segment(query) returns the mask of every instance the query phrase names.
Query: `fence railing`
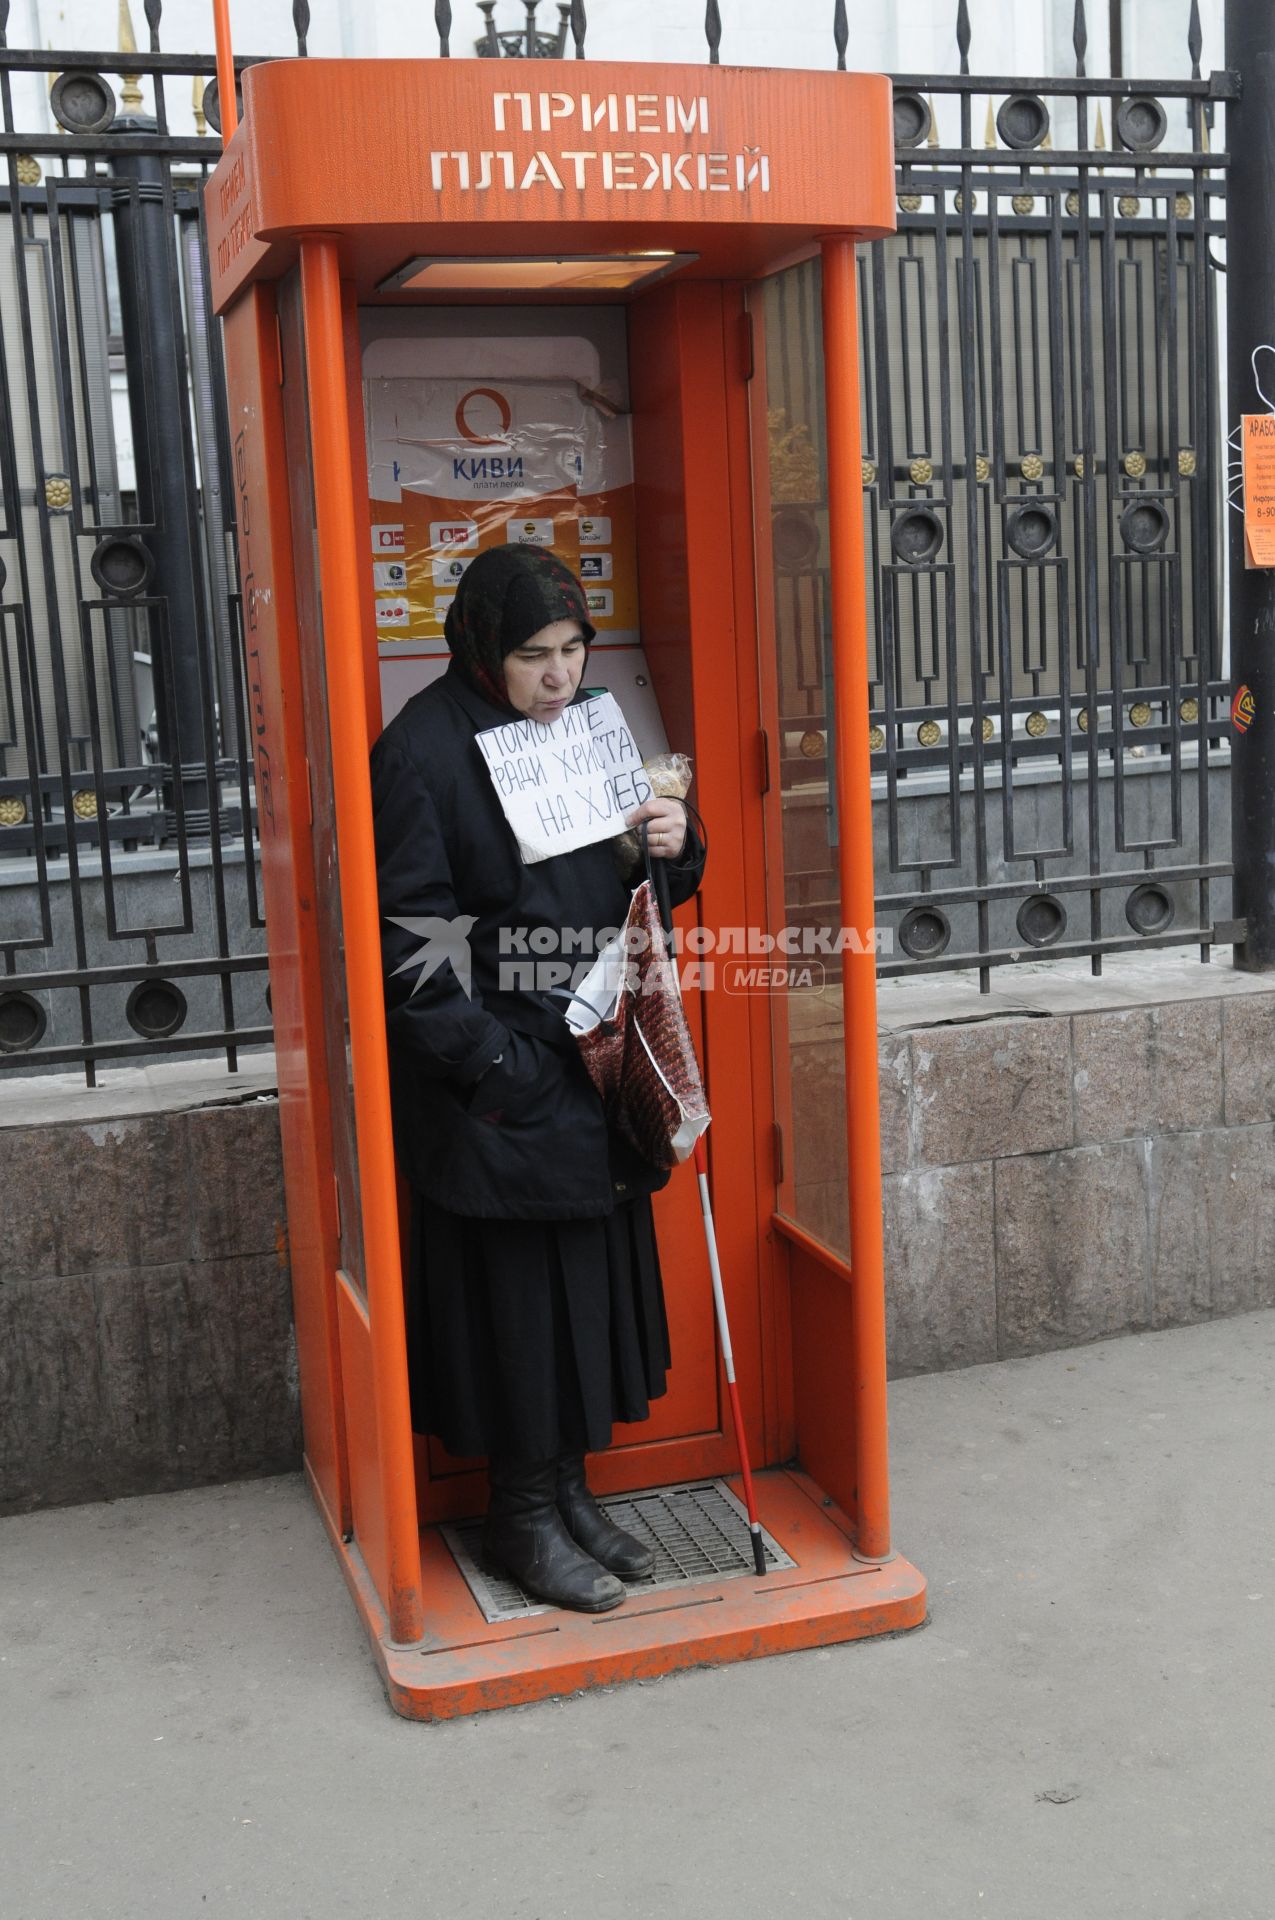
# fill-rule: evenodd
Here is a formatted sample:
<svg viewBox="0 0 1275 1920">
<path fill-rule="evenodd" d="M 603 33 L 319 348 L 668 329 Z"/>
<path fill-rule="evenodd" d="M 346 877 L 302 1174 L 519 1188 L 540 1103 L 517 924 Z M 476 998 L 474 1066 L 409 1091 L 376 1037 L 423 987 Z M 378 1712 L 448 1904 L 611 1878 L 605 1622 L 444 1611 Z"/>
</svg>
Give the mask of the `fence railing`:
<svg viewBox="0 0 1275 1920">
<path fill-rule="evenodd" d="M 1101 955 L 1117 946 L 1221 939 L 1216 897 L 1227 873 L 1209 772 L 1225 755 L 1227 692 L 1220 635 L 1221 503 L 1215 272 L 1226 161 L 1210 134 L 1227 76 L 1201 77 L 1198 7 L 1186 11 L 1192 77 L 1153 84 L 1085 75 L 1085 6 L 1076 5 L 1077 73 L 1066 80 L 971 76 L 968 12 L 953 12 L 960 74 L 896 79 L 899 236 L 863 252 L 864 492 L 872 565 L 873 764 L 882 799 L 881 920 L 898 934 L 891 970 L 996 964 L 1040 950 Z M 9 5 L 0 4 L 0 483 L 0 1066 L 30 1072 L 185 1052 L 238 1053 L 270 1039 L 219 335 L 208 296 L 201 189 L 220 152 L 214 60 L 161 49 L 162 5 L 146 0 L 147 48 L 69 53 L 8 46 Z M 826 595 L 817 458 L 775 495 L 796 636 L 781 666 L 786 782 L 827 789 Z M 587 57 L 588 19 L 581 1 L 498 25 L 496 0 L 482 0 L 481 55 Z M 812 349 L 779 397 L 781 433 L 804 426 L 819 452 L 818 355 Z M 704 9 L 705 57 L 729 57 L 729 23 L 713 0 Z M 54 129 L 38 130 L 14 108 L 47 81 Z M 845 67 L 848 9 L 829 9 L 829 61 Z M 439 53 L 451 53 L 452 7 L 438 0 Z M 310 7 L 293 6 L 298 56 L 307 55 Z"/>
<path fill-rule="evenodd" d="M 159 51 L 160 5 L 147 5 L 150 49 L 62 55 L 1 45 L 0 466 L 5 504 L 0 534 L 0 1063 L 24 1071 L 82 1064 L 90 1084 L 101 1061 L 219 1049 L 232 1067 L 241 1048 L 271 1039 L 253 833 L 254 800 L 246 736 L 221 352 L 208 292 L 201 189 L 220 152 L 215 132 L 192 136 L 170 131 L 168 101 L 194 96 L 205 127 L 217 112 L 212 60 Z M 17 125 L 13 99 L 48 78 L 52 132 Z M 142 113 L 144 75 L 155 111 Z"/>
<path fill-rule="evenodd" d="M 1215 104 L 1231 96 L 1231 76 L 1201 77 L 1198 9 L 1187 16 L 1191 77 L 1155 83 L 1086 76 L 1083 8 L 1077 7 L 1075 76 L 1032 80 L 968 74 L 968 23 L 961 11 L 961 74 L 895 78 L 899 234 L 860 253 L 865 501 L 869 549 L 873 769 L 881 801 L 878 922 L 896 937 L 882 973 L 978 967 L 985 988 L 993 967 L 1042 954 L 1101 957 L 1119 949 L 1230 939 L 1229 705 L 1222 623 L 1224 556 L 1216 240 L 1223 234 L 1226 160 L 1210 136 Z M 790 790 L 827 780 L 826 589 L 816 266 L 789 275 L 790 324 L 806 350 L 784 356 L 782 385 L 770 394 L 782 489 L 776 515 L 782 593 L 781 698 Z M 791 880 L 805 907 L 818 905 L 819 865 Z"/>
</svg>

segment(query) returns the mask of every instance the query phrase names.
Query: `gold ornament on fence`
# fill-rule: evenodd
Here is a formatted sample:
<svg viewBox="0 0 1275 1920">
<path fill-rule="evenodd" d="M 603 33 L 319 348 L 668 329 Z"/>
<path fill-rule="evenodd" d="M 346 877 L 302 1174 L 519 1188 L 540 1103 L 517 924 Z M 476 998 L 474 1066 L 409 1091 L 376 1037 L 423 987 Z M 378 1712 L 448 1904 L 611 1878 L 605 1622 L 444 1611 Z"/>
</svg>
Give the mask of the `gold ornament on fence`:
<svg viewBox="0 0 1275 1920">
<path fill-rule="evenodd" d="M 869 486 L 875 484 L 877 477 L 877 467 L 874 461 L 864 458 L 861 463 L 861 477 L 863 486 Z"/>
<path fill-rule="evenodd" d="M 1122 464 L 1125 473 L 1131 478 L 1138 479 L 1145 475 L 1147 468 L 1145 453 L 1137 450 L 1132 450 L 1123 457 Z"/>
<path fill-rule="evenodd" d="M 135 115 L 143 109 L 144 99 L 138 76 L 134 74 L 121 75 L 122 83 L 120 103 L 125 115 Z M 138 50 L 129 8 L 128 0 L 119 0 L 118 45 L 121 52 L 135 54 Z"/>
<path fill-rule="evenodd" d="M 39 185 L 42 180 L 42 171 L 39 161 L 31 154 L 21 154 L 17 156 L 16 167 L 17 178 L 20 185 L 29 187 Z"/>
<path fill-rule="evenodd" d="M 62 475 L 53 475 L 46 478 L 44 489 L 46 506 L 53 511 L 64 511 L 70 509 L 72 502 L 72 490 L 69 478 Z"/>
<path fill-rule="evenodd" d="M 931 484 L 933 477 L 933 469 L 932 462 L 927 457 L 916 457 L 909 463 L 909 478 L 913 485 L 924 486 Z"/>
<path fill-rule="evenodd" d="M 98 804 L 95 792 L 89 789 L 83 789 L 75 792 L 72 799 L 72 810 L 76 818 L 83 821 L 95 819 L 98 814 Z"/>
<path fill-rule="evenodd" d="M 768 411 L 769 458 L 772 500 L 782 503 L 810 503 L 819 499 L 820 483 L 818 454 L 810 439 L 810 429 L 806 424 L 788 425 L 786 408 L 779 408 Z"/>
<path fill-rule="evenodd" d="M 927 748 L 935 746 L 940 742 L 942 735 L 939 723 L 931 718 L 919 723 L 917 730 L 917 738 L 920 745 Z"/>
<path fill-rule="evenodd" d="M 1177 458 L 1177 469 L 1180 476 L 1186 478 L 1194 477 L 1197 470 L 1197 457 L 1194 449 L 1188 447 L 1179 450 Z"/>
<path fill-rule="evenodd" d="M 1129 720 L 1134 727 L 1141 728 L 1150 723 L 1153 717 L 1151 707 L 1146 701 L 1137 701 L 1129 708 Z"/>
<path fill-rule="evenodd" d="M 1026 733 L 1032 738 L 1041 738 L 1048 732 L 1048 721 L 1046 715 L 1038 710 L 1032 710 L 1027 716 L 1024 724 Z"/>
<path fill-rule="evenodd" d="M 0 826 L 12 827 L 21 825 L 27 820 L 27 804 L 21 796 L 15 795 L 0 796 Z"/>
<path fill-rule="evenodd" d="M 1042 457 L 1035 453 L 1024 456 L 1020 464 L 1021 475 L 1024 480 L 1030 482 L 1037 482 L 1041 480 L 1044 474 L 1044 463 Z"/>
</svg>

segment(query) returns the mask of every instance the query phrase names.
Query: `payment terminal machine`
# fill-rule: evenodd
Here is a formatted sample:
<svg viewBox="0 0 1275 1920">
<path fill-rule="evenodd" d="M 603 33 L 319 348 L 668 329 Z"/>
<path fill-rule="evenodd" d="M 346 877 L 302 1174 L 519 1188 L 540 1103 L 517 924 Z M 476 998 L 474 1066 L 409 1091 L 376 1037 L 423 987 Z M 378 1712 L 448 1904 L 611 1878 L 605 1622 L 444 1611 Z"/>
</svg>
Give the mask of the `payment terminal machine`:
<svg viewBox="0 0 1275 1920">
<path fill-rule="evenodd" d="M 421 1718 L 455 1715 L 590 1685 L 903 1629 L 924 1619 L 925 1581 L 890 1542 L 854 239 L 891 230 L 894 200 L 889 83 L 873 76 L 548 62 L 307 60 L 255 65 L 244 73 L 244 116 L 206 190 L 214 295 L 225 326 L 248 692 L 253 728 L 308 1477 L 397 1710 Z M 718 1239 L 769 1569 L 763 1578 L 713 1530 L 739 1494 L 694 1172 L 679 1167 L 655 1204 L 674 1358 L 668 1395 L 596 1463 L 594 1486 L 668 1515 L 669 1577 L 605 1617 L 553 1612 L 484 1590 L 467 1553 L 467 1523 L 485 1504 L 484 1462 L 454 1459 L 410 1430 L 403 1316 L 403 1250 L 389 1105 L 367 750 L 386 719 L 445 666 L 446 607 L 474 553 L 509 539 L 551 546 L 582 578 L 597 631 L 587 682 L 614 691 L 644 753 L 686 751 L 713 847 L 700 895 L 677 912 L 686 947 L 705 961 L 686 995 L 713 1114 L 708 1150 Z M 797 277 L 823 319 L 814 426 L 778 423 L 789 448 L 814 431 L 823 465 L 802 524 L 823 555 L 836 835 L 825 846 L 843 941 L 820 983 L 776 981 L 748 957 L 775 940 L 801 891 L 780 764 L 783 615 L 776 587 L 768 369 L 795 350 L 774 292 Z M 793 1180 L 794 1038 L 815 1023 L 844 1055 L 844 1103 L 829 1123 L 842 1236 Z"/>
<path fill-rule="evenodd" d="M 590 682 L 615 693 L 646 757 L 668 747 L 642 646 L 639 620 L 633 437 L 625 315 L 614 307 L 544 310 L 511 304 L 492 307 L 366 311 L 360 318 L 375 602 L 383 723 L 447 664 L 443 626 L 457 580 L 481 547 L 511 540 L 550 547 L 582 579 L 597 637 L 590 656 Z"/>
</svg>

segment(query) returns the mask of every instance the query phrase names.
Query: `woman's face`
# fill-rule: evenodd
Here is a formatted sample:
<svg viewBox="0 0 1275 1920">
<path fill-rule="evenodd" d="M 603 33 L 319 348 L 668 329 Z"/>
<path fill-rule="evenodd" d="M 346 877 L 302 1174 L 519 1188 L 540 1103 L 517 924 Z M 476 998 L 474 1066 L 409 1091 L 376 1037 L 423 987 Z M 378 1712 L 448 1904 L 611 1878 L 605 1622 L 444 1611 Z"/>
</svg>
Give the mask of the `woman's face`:
<svg viewBox="0 0 1275 1920">
<path fill-rule="evenodd" d="M 503 665 L 508 701 L 519 712 L 546 724 L 558 717 L 574 696 L 582 675 L 587 652 L 580 624 L 566 618 L 546 626 L 504 657 Z"/>
</svg>

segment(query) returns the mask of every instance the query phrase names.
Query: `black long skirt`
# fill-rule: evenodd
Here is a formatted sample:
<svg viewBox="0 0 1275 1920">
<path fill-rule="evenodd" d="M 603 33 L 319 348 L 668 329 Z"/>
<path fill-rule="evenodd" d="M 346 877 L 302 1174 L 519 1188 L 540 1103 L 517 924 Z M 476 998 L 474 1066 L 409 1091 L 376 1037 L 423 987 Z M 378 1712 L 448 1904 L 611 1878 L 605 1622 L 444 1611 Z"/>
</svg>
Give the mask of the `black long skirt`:
<svg viewBox="0 0 1275 1920">
<path fill-rule="evenodd" d="M 408 1354 L 414 1431 L 436 1435 L 459 1458 L 501 1452 L 542 1460 L 573 1450 L 597 1451 L 610 1443 L 613 1424 L 644 1420 L 651 1401 L 664 1393 L 670 1358 L 668 1328 L 650 1199 L 644 1196 L 624 1203 L 605 1218 L 556 1222 L 479 1219 L 453 1215 L 417 1193 L 414 1203 L 407 1306 Z"/>
</svg>

